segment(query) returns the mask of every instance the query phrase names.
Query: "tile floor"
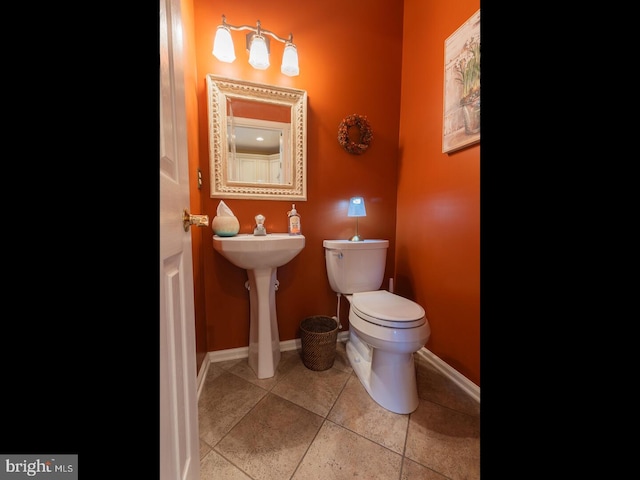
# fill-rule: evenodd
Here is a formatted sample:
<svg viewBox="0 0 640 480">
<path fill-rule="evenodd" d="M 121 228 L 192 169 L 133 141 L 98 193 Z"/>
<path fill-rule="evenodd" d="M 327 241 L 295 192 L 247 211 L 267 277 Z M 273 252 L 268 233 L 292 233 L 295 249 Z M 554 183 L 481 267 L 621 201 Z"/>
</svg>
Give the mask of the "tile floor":
<svg viewBox="0 0 640 480">
<path fill-rule="evenodd" d="M 371 399 L 350 366 L 343 342 L 337 342 L 336 360 L 332 368 L 324 371 L 312 371 L 303 366 L 300 349 L 283 352 L 275 377 L 259 380 L 248 366 L 246 358 L 219 362 L 210 364 L 199 399 L 201 480 L 290 480 L 337 479 L 430 480 L 480 479 L 480 405 L 418 354 L 415 355 L 420 403 L 416 411 L 406 415 L 396 414 L 386 410 Z"/>
</svg>

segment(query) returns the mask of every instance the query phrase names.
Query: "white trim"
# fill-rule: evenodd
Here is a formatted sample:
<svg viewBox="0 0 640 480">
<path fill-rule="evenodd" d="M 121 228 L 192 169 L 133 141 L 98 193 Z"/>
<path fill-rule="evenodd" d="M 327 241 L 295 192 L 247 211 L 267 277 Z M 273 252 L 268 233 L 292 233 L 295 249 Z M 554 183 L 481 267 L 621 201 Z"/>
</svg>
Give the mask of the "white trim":
<svg viewBox="0 0 640 480">
<path fill-rule="evenodd" d="M 452 381 L 461 388 L 471 397 L 480 404 L 480 387 L 476 385 L 438 357 L 424 347 L 416 353 L 436 368 L 439 372 Z M 198 399 L 199 399 L 202 388 L 210 363 L 243 358 L 248 358 L 248 346 L 238 348 L 208 352 L 197 377 L 198 389 Z M 301 349 L 301 341 L 300 338 L 280 342 L 280 351 L 287 351 Z M 338 333 L 337 341 L 346 342 L 349 337 L 349 331 L 343 331 Z"/>
<path fill-rule="evenodd" d="M 438 357 L 427 349 L 424 347 L 416 353 L 431 364 L 441 373 L 460 387 L 470 396 L 480 404 L 480 387 L 476 385 Z"/>
<path fill-rule="evenodd" d="M 197 382 L 197 400 L 199 401 L 200 396 L 204 383 L 204 379 L 206 378 L 210 363 L 211 363 L 209 358 L 207 354 L 204 359 L 201 367 L 197 375 L 196 384 Z"/>
</svg>

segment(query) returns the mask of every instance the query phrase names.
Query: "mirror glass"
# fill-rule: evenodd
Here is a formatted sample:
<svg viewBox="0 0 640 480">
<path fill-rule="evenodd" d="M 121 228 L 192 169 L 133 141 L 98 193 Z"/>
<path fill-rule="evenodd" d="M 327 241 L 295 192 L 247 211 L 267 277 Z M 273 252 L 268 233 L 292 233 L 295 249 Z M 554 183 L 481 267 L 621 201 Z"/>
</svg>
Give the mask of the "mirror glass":
<svg viewBox="0 0 640 480">
<path fill-rule="evenodd" d="M 209 75 L 207 77 L 211 197 L 243 198 L 285 200 L 306 200 L 306 133 L 307 93 L 303 90 L 254 83 Z"/>
</svg>

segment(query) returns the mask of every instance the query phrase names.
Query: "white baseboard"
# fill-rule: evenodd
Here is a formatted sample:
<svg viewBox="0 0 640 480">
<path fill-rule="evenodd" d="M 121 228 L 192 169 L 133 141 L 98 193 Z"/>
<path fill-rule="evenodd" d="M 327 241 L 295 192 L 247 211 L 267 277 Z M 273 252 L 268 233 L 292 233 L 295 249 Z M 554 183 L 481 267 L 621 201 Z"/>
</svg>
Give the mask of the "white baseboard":
<svg viewBox="0 0 640 480">
<path fill-rule="evenodd" d="M 460 387 L 470 396 L 480 404 L 480 387 L 476 385 L 438 357 L 427 349 L 424 347 L 416 353 L 430 363 L 441 373 Z"/>
<path fill-rule="evenodd" d="M 476 401 L 480 404 L 480 388 L 472 382 L 424 347 L 416 353 L 436 368 L 439 372 L 452 381 L 461 388 Z M 208 352 L 204 360 L 201 368 L 197 376 L 198 389 L 197 394 L 199 399 L 202 388 L 210 363 L 243 358 L 248 358 L 248 347 L 241 347 L 237 348 Z M 287 351 L 301 349 L 301 341 L 300 338 L 280 342 L 280 351 Z M 343 331 L 338 333 L 337 341 L 344 342 L 348 341 L 349 335 L 349 331 Z"/>
<path fill-rule="evenodd" d="M 206 355 L 203 361 L 200 369 L 197 375 L 197 398 L 199 401 L 202 388 L 203 388 L 204 380 L 206 377 L 210 363 L 209 355 Z"/>
<path fill-rule="evenodd" d="M 203 369 L 204 367 L 204 363 L 212 363 L 242 358 L 248 358 L 248 346 L 246 347 L 242 347 L 231 349 L 208 352 L 207 357 L 203 363 Z M 301 349 L 301 338 L 297 338 L 292 340 L 282 341 L 280 343 L 280 351 L 287 351 Z M 337 341 L 346 342 L 350 336 L 348 331 L 338 332 Z"/>
</svg>

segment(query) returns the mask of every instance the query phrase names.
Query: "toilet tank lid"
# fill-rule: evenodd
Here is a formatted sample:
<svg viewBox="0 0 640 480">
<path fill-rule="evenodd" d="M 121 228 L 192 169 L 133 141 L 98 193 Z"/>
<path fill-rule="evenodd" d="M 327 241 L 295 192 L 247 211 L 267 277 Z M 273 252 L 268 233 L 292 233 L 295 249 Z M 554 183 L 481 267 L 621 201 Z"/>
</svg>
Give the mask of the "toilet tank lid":
<svg viewBox="0 0 640 480">
<path fill-rule="evenodd" d="M 361 241 L 339 240 L 324 240 L 322 245 L 326 248 L 331 249 L 375 249 L 388 248 L 389 244 L 389 240 L 377 239 L 366 239 Z"/>
</svg>

